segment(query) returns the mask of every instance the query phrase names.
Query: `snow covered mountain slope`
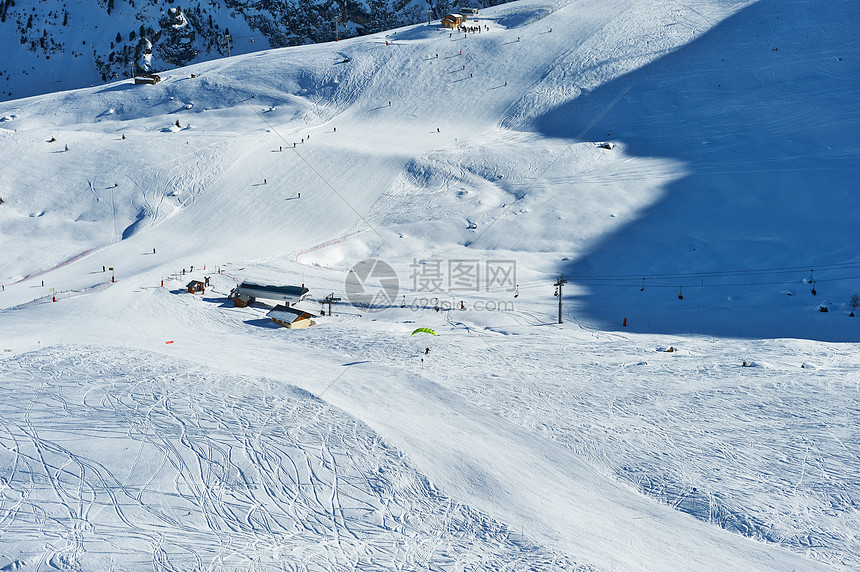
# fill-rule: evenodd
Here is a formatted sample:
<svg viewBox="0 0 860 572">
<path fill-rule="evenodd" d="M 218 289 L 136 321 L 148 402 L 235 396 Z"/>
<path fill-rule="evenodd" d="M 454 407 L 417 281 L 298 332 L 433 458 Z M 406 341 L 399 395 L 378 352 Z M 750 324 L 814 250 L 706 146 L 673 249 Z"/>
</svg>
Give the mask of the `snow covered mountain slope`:
<svg viewBox="0 0 860 572">
<path fill-rule="evenodd" d="M 664 187 L 664 195 L 619 232 L 607 236 L 565 269 L 577 283 L 588 284 L 587 303 L 600 322 L 619 324 L 626 314 L 634 328 L 696 332 L 720 335 L 787 336 L 856 341 L 856 334 L 832 330 L 833 322 L 817 310 L 820 304 L 842 317 L 848 313 L 847 303 L 858 288 L 860 262 L 852 246 L 860 237 L 852 216 L 860 207 L 854 188 L 860 178 L 860 117 L 854 97 L 860 87 L 860 63 L 851 51 L 860 36 L 852 21 L 860 14 L 852 4 L 839 2 L 822 7 L 808 2 L 776 2 L 764 0 L 726 20 L 681 49 L 543 114 L 537 121 L 539 131 L 551 136 L 582 132 L 586 141 L 605 137 L 620 141 L 625 153 L 638 157 L 660 157 L 683 164 L 685 174 Z M 644 284 L 642 307 L 658 308 L 657 312 L 628 311 L 616 302 Z M 572 183 L 580 193 L 599 192 L 604 180 Z M 615 184 L 623 186 L 629 178 L 620 172 Z M 681 288 L 685 297 L 681 303 L 675 298 Z"/>
<path fill-rule="evenodd" d="M 166 72 L 156 86 L 124 82 L 0 103 L 0 285 L 0 375 L 4 389 L 0 445 L 0 567 L 344 569 L 749 570 L 851 570 L 860 565 L 856 536 L 860 482 L 856 332 L 845 305 L 854 287 L 850 193 L 837 209 L 813 209 L 809 185 L 826 177 L 845 187 L 856 181 L 856 115 L 848 98 L 856 77 L 855 6 L 843 1 L 813 12 L 805 2 L 576 0 L 552 3 L 523 1 L 482 11 L 469 34 L 422 25 L 339 42 L 241 55 Z M 235 308 L 226 295 L 243 279 L 310 287 L 304 308 L 319 314 L 325 295 L 343 299 L 306 331 L 279 328 L 265 316 L 274 304 Z M 350 305 L 357 286 L 383 306 Z M 710 85 L 725 58 L 731 89 Z M 186 292 L 191 279 L 211 281 L 203 296 Z M 569 277 L 557 299 L 550 294 L 561 272 Z M 797 240 L 799 231 L 815 227 L 816 240 Z M 440 335 L 409 335 L 418 326 L 430 327 Z M 751 213 L 728 217 L 735 200 Z M 678 236 L 695 237 L 688 254 Z M 830 155 L 818 147 L 834 136 Z"/>
<path fill-rule="evenodd" d="M 63 2 L 21 2 L 2 0 L 0 8 L 0 101 L 67 89 L 73 89 L 130 77 L 139 72 L 158 72 L 235 54 L 250 53 L 272 48 L 323 42 L 381 32 L 395 27 L 427 21 L 428 13 L 437 19 L 459 7 L 448 0 L 421 2 L 413 0 L 336 3 L 328 1 L 300 0 L 281 1 L 195 0 L 184 2 L 149 0 L 67 0 Z M 478 2 L 476 8 L 495 3 Z"/>
</svg>

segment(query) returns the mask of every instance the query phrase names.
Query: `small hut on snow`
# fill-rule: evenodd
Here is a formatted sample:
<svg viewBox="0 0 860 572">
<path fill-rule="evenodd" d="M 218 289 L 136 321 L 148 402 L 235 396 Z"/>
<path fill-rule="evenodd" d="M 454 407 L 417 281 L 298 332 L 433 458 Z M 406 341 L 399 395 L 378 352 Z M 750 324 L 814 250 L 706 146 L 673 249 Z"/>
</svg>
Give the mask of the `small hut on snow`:
<svg viewBox="0 0 860 572">
<path fill-rule="evenodd" d="M 284 305 L 278 305 L 266 315 L 275 323 L 283 327 L 291 329 L 298 329 L 310 327 L 315 324 L 312 318 L 317 317 L 306 310 Z"/>
<path fill-rule="evenodd" d="M 134 84 L 137 85 L 144 84 L 153 85 L 161 81 L 161 77 L 156 74 L 140 73 L 142 74 L 137 74 L 134 78 Z"/>
<path fill-rule="evenodd" d="M 445 28 L 455 28 L 460 25 L 464 22 L 466 18 L 461 14 L 448 14 L 442 18 L 441 22 L 441 26 Z"/>
</svg>

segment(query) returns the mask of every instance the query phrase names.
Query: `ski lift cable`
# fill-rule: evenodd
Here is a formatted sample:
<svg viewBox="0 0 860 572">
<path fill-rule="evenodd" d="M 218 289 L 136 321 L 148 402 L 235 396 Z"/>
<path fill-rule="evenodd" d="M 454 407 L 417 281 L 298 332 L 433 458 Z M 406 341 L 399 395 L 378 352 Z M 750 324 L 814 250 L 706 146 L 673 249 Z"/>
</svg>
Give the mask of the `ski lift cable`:
<svg viewBox="0 0 860 572">
<path fill-rule="evenodd" d="M 696 281 L 688 280 L 682 282 L 682 286 L 689 288 L 712 288 L 782 286 L 788 287 L 799 284 L 794 280 L 732 282 Z M 576 285 L 582 286 L 595 287 L 636 288 L 643 292 L 642 282 L 630 280 L 608 281 L 610 280 L 591 281 L 584 279 L 575 281 Z M 513 294 L 517 290 L 505 285 L 497 285 L 484 288 L 471 294 L 487 294 L 491 295 L 506 294 Z M 677 278 L 673 281 L 661 283 L 650 280 L 646 282 L 644 288 L 671 289 L 677 289 L 679 285 Z M 827 283 L 854 280 L 860 280 L 860 274 L 850 276 L 838 276 L 827 278 L 816 278 L 815 283 Z M 518 285 L 519 291 L 544 290 L 551 285 L 545 281 L 532 284 L 526 282 Z M 809 281 L 802 284 L 811 284 Z"/>
<path fill-rule="evenodd" d="M 647 287 L 676 287 L 679 280 L 750 277 L 759 276 L 773 276 L 808 271 L 811 267 L 820 271 L 831 270 L 847 270 L 860 268 L 860 263 L 852 262 L 808 266 L 774 267 L 755 268 L 743 270 L 733 270 L 683 273 L 596 275 L 567 275 L 570 281 L 580 285 L 632 286 Z M 501 292 L 514 292 L 517 287 L 523 291 L 538 288 L 546 288 L 548 282 L 552 277 L 518 282 L 516 287 L 506 284 L 489 284 L 481 291 L 490 293 Z M 747 286 L 789 284 L 796 283 L 795 279 L 780 281 L 759 281 L 724 283 L 707 282 L 707 286 Z M 815 278 L 820 282 L 828 282 L 857 279 L 857 276 L 840 276 L 828 278 Z M 666 280 L 672 280 L 673 284 L 660 284 Z M 808 284 L 812 279 L 806 279 Z"/>
<path fill-rule="evenodd" d="M 629 279 L 640 281 L 644 278 L 648 280 L 688 278 L 718 277 L 787 274 L 807 271 L 811 268 L 821 271 L 826 270 L 843 270 L 860 268 L 860 262 L 846 262 L 829 264 L 796 266 L 755 268 L 751 269 L 680 273 L 648 273 L 603 275 L 567 275 L 571 280 L 580 281 L 590 281 Z"/>
<path fill-rule="evenodd" d="M 701 282 L 697 283 L 692 281 L 685 282 L 683 286 L 692 287 L 733 287 L 756 286 L 783 285 L 796 285 L 798 282 L 793 280 L 789 281 L 784 280 L 782 281 L 731 282 L 724 283 L 716 282 Z M 631 281 L 622 281 L 612 282 L 608 281 L 590 282 L 586 280 L 576 281 L 576 284 L 584 286 L 621 287 L 632 288 L 639 288 L 641 291 L 641 284 Z M 850 280 L 860 280 L 860 276 L 844 276 L 822 279 L 816 279 L 814 283 L 831 282 L 836 282 Z M 674 283 L 648 283 L 645 288 L 677 288 L 678 284 L 676 280 Z M 803 282 L 803 284 L 812 284 L 807 282 Z"/>
</svg>

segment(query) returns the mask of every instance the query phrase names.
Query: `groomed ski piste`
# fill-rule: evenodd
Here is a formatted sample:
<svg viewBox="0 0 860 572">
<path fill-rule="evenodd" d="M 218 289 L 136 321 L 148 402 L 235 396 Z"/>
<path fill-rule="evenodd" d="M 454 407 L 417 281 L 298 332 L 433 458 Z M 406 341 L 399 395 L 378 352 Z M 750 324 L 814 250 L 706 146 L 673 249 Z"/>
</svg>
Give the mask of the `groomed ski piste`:
<svg viewBox="0 0 860 572">
<path fill-rule="evenodd" d="M 482 31 L 440 30 L 437 22 L 334 43 L 266 51 L 163 72 L 156 86 L 127 81 L 0 104 L 0 570 L 856 570 L 860 565 L 860 352 L 860 318 L 849 317 L 851 295 L 860 290 L 857 182 L 860 176 L 860 28 L 857 2 L 593 0 L 525 2 L 490 7 L 465 23 Z M 299 304 L 319 315 L 325 295 L 342 298 L 308 330 L 281 329 L 265 316 L 273 302 L 235 308 L 226 296 L 240 281 L 309 287 L 312 298 Z M 376 303 L 351 304 L 356 282 Z M 205 294 L 189 294 L 185 284 L 209 277 Z M 561 325 L 553 285 L 563 273 Z"/>
</svg>

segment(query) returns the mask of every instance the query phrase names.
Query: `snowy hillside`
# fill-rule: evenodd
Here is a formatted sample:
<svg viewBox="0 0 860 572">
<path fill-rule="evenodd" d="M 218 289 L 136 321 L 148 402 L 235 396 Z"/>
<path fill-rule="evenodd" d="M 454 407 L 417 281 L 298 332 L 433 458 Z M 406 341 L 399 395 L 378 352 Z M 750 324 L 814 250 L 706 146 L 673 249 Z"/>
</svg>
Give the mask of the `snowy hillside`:
<svg viewBox="0 0 860 572">
<path fill-rule="evenodd" d="M 860 176 L 857 6 L 844 0 L 817 6 L 803 0 L 523 1 L 482 10 L 468 33 L 424 24 L 342 41 L 248 53 L 164 72 L 156 86 L 125 81 L 0 103 L 0 374 L 4 395 L 0 409 L 0 568 L 118 569 L 485 570 L 851 570 L 860 567 L 858 318 L 849 317 L 851 295 L 860 291 L 854 188 Z M 274 299 L 235 308 L 227 295 L 241 280 L 308 287 L 315 324 L 305 331 L 280 328 L 268 318 Z M 202 295 L 186 291 L 191 279 L 210 283 Z"/>
<path fill-rule="evenodd" d="M 158 72 L 234 54 L 249 53 L 276 47 L 295 46 L 375 33 L 399 26 L 427 21 L 429 15 L 439 18 L 459 7 L 448 0 L 429 2 L 410 0 L 337 3 L 326 0 L 251 0 L 193 0 L 186 2 L 147 0 L 69 0 L 63 2 L 29 2 L 1 0 L 0 9 L 0 101 L 100 84 L 133 75 L 142 71 Z M 477 7 L 494 4 L 493 0 L 473 4 Z"/>
</svg>

